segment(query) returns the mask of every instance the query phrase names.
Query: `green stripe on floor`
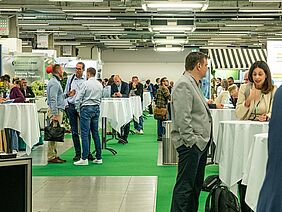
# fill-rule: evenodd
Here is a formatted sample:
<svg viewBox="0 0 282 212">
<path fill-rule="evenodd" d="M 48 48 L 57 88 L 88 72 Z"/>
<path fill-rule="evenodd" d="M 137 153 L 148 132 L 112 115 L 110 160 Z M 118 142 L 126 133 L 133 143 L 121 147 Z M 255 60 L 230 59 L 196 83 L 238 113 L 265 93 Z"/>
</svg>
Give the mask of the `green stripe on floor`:
<svg viewBox="0 0 282 212">
<path fill-rule="evenodd" d="M 157 166 L 158 150 L 158 144 L 156 140 L 156 121 L 150 116 L 144 123 L 144 135 L 129 135 L 129 144 L 124 145 L 118 144 L 116 140 L 112 140 L 108 142 L 108 147 L 114 148 L 118 153 L 116 156 L 107 151 L 103 151 L 103 165 L 90 164 L 89 166 L 81 166 L 77 167 L 73 165 L 72 157 L 74 156 L 74 152 L 73 148 L 64 153 L 61 157 L 67 160 L 67 163 L 61 164 L 50 164 L 46 166 L 39 166 L 33 167 L 33 176 L 158 176 L 157 207 L 157 212 L 168 212 L 170 209 L 172 191 L 176 176 L 176 166 Z M 218 170 L 217 166 L 211 165 L 213 166 L 207 166 L 206 171 L 206 175 L 217 174 Z M 207 194 L 208 193 L 202 192 L 200 200 L 200 205 L 199 212 L 204 212 L 204 205 Z"/>
</svg>

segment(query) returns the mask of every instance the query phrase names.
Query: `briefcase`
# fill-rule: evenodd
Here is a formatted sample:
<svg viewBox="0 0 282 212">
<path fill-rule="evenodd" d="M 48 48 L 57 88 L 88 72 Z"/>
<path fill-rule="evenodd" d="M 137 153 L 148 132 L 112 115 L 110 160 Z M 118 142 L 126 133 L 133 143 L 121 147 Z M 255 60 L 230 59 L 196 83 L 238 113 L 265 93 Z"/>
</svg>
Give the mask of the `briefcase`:
<svg viewBox="0 0 282 212">
<path fill-rule="evenodd" d="M 48 127 L 47 125 L 44 129 L 44 140 L 46 141 L 63 142 L 64 142 L 64 140 L 65 128 L 60 126 L 59 122 L 56 122 L 52 121 Z"/>
</svg>

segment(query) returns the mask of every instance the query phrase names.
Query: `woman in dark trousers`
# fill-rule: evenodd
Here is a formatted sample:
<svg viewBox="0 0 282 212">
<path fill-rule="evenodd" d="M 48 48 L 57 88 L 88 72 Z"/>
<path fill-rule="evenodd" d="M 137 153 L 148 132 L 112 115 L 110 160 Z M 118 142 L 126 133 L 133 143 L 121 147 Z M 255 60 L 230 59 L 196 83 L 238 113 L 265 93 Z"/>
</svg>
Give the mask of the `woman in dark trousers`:
<svg viewBox="0 0 282 212">
<path fill-rule="evenodd" d="M 281 108 L 282 104 L 282 87 L 280 86 L 275 95 L 273 105 L 272 111 L 272 115 L 269 123 L 268 146 L 268 160 L 267 165 L 266 174 L 262 188 L 260 192 L 257 208 L 257 212 L 282 212 L 282 168 L 281 164 L 282 158 L 282 143 L 281 137 L 282 139 L 282 112 Z"/>
</svg>

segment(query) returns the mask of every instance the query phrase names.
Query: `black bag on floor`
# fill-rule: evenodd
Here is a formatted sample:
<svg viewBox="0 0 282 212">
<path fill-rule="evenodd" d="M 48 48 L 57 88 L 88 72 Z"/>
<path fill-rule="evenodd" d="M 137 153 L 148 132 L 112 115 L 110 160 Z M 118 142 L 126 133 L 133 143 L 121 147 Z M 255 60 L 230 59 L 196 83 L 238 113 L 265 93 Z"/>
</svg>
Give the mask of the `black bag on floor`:
<svg viewBox="0 0 282 212">
<path fill-rule="evenodd" d="M 219 175 L 211 175 L 209 176 L 204 180 L 202 188 L 202 191 L 210 192 L 214 187 L 220 185 L 221 181 L 219 178 Z"/>
<path fill-rule="evenodd" d="M 52 121 L 49 126 L 45 127 L 44 130 L 44 139 L 45 141 L 49 141 L 64 142 L 64 140 L 65 128 L 60 126 L 59 122 L 56 122 L 56 123 Z"/>
<path fill-rule="evenodd" d="M 220 185 L 216 185 L 210 192 L 207 198 L 205 208 L 205 212 L 241 212 L 237 197 L 225 186 Z"/>
</svg>

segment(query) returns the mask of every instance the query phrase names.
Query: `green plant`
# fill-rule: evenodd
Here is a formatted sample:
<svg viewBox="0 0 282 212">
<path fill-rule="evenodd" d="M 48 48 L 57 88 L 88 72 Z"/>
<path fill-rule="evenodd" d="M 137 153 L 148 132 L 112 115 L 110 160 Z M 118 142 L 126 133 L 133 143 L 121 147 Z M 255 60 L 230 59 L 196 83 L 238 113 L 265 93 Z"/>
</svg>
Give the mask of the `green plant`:
<svg viewBox="0 0 282 212">
<path fill-rule="evenodd" d="M 42 96 L 44 95 L 45 85 L 42 81 L 34 81 L 31 85 L 33 91 L 36 96 Z"/>
</svg>

